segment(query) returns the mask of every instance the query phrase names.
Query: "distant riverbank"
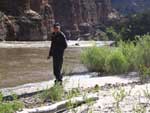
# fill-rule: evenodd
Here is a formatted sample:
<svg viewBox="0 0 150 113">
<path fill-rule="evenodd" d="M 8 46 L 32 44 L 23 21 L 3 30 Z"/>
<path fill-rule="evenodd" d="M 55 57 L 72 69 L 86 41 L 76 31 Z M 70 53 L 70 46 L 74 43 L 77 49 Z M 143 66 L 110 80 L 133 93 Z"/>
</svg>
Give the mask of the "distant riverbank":
<svg viewBox="0 0 150 113">
<path fill-rule="evenodd" d="M 0 43 L 0 48 L 38 48 L 42 47 L 40 48 L 46 47 L 50 47 L 50 45 L 51 41 L 20 41 L 22 42 L 18 41 L 20 42 L 16 41 L 3 41 L 1 42 Z M 69 47 L 90 47 L 94 45 L 99 46 L 109 45 L 113 43 L 115 41 L 70 41 L 69 39 L 68 43 Z"/>
</svg>

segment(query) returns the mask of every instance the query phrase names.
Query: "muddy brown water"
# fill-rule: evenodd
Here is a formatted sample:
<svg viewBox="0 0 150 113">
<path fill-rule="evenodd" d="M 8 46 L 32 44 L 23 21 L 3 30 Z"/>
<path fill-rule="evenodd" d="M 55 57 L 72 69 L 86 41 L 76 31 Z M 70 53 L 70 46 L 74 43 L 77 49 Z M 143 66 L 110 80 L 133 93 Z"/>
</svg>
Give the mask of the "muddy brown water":
<svg viewBox="0 0 150 113">
<path fill-rule="evenodd" d="M 45 48 L 0 48 L 0 88 L 9 87 L 13 87 L 15 86 L 33 82 L 37 82 L 50 80 L 54 78 L 53 73 L 52 64 L 52 60 L 53 59 L 49 60 L 46 59 L 48 54 L 49 48 L 43 47 Z M 65 72 L 66 73 L 70 73 L 74 72 L 83 70 L 84 72 L 84 66 L 81 64 L 80 59 L 80 54 L 82 50 L 81 48 L 68 48 L 65 52 L 63 69 Z"/>
</svg>

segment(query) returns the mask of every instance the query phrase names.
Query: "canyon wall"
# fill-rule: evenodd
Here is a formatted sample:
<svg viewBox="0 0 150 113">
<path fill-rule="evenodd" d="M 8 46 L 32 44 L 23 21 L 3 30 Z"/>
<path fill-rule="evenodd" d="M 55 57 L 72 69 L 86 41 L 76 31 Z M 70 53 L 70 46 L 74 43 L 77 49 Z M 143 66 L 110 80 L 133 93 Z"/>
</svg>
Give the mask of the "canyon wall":
<svg viewBox="0 0 150 113">
<path fill-rule="evenodd" d="M 68 29 L 73 29 L 77 30 L 80 25 L 87 25 L 85 24 L 93 25 L 105 22 L 107 19 L 108 14 L 111 12 L 111 1 L 109 0 L 60 0 L 53 0 L 53 2 L 51 2 L 52 6 L 54 10 L 55 20 L 59 22 L 63 25 Z"/>
<path fill-rule="evenodd" d="M 150 7 L 150 0 L 112 0 L 112 6 L 118 11 L 122 14 L 126 15 L 130 14 L 141 13 L 145 11 L 149 11 L 150 9 L 149 5 Z"/>
<path fill-rule="evenodd" d="M 24 17 L 23 19 L 31 21 L 31 23 L 37 23 L 36 29 L 40 30 L 36 32 L 38 32 L 42 29 L 40 28 L 38 29 L 37 27 L 42 27 L 42 15 L 41 10 L 43 7 L 43 3 L 47 1 L 49 4 L 48 8 L 49 7 L 51 9 L 50 14 L 50 19 L 55 19 L 51 22 L 59 22 L 62 26 L 63 31 L 67 34 L 70 39 L 76 39 L 79 35 L 83 35 L 86 34 L 91 35 L 92 32 L 95 26 L 99 25 L 99 24 L 107 22 L 107 18 L 109 14 L 112 10 L 111 5 L 111 0 L 48 0 L 50 1 L 44 0 L 1 0 L 0 3 L 0 11 L 4 12 L 6 15 L 10 15 L 16 17 L 17 17 L 17 22 L 19 17 L 21 17 L 21 21 L 23 16 Z M 36 14 L 33 16 L 40 14 L 41 18 L 40 20 L 40 17 L 32 19 L 33 14 Z M 31 35 L 28 39 L 24 38 L 23 40 L 32 40 L 32 36 Z M 19 23 L 19 25 L 20 29 L 24 29 L 26 28 L 22 28 L 25 24 L 20 23 L 22 24 L 21 28 Z M 28 11 L 31 9 L 35 11 L 37 12 Z M 25 13 L 26 11 L 31 12 L 27 14 Z M 29 30 L 28 33 L 28 34 L 32 34 Z M 32 27 L 34 28 L 30 31 L 33 31 L 35 26 Z M 40 37 L 40 40 L 45 40 Z M 20 31 L 24 32 L 22 31 L 24 30 L 18 30 Z M 18 38 L 19 40 L 22 38 Z M 38 12 L 37 13 L 37 14 L 34 13 Z M 30 23 L 29 21 L 28 24 Z M 28 27 L 31 25 L 27 26 Z M 41 22 L 41 26 L 40 24 Z"/>
</svg>

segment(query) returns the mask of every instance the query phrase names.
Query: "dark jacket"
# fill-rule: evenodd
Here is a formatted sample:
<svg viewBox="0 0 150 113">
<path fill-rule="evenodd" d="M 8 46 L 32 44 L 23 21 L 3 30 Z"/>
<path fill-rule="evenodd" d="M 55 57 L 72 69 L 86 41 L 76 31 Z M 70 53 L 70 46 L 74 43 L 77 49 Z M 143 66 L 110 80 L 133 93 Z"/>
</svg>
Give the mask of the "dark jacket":
<svg viewBox="0 0 150 113">
<path fill-rule="evenodd" d="M 60 32 L 56 33 L 52 33 L 52 37 L 51 35 L 52 39 L 51 46 L 49 53 L 49 56 L 58 57 L 56 56 L 60 57 L 58 56 L 63 56 L 64 51 L 67 47 L 67 42 L 65 34 L 63 32 Z"/>
</svg>

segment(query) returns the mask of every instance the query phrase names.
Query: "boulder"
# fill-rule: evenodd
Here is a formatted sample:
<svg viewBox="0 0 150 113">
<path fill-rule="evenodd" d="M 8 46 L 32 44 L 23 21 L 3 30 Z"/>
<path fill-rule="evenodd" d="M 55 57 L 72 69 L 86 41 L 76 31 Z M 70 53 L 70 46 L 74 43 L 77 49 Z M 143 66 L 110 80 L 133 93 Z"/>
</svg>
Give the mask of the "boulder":
<svg viewBox="0 0 150 113">
<path fill-rule="evenodd" d="M 43 33 L 41 27 L 41 21 L 42 19 L 40 15 L 34 11 L 30 10 L 26 11 L 25 12 L 25 16 L 21 16 L 17 21 L 17 23 L 19 26 L 19 30 L 17 34 L 17 40 L 20 41 L 40 41 L 44 40 L 43 36 L 44 38 Z"/>
</svg>

